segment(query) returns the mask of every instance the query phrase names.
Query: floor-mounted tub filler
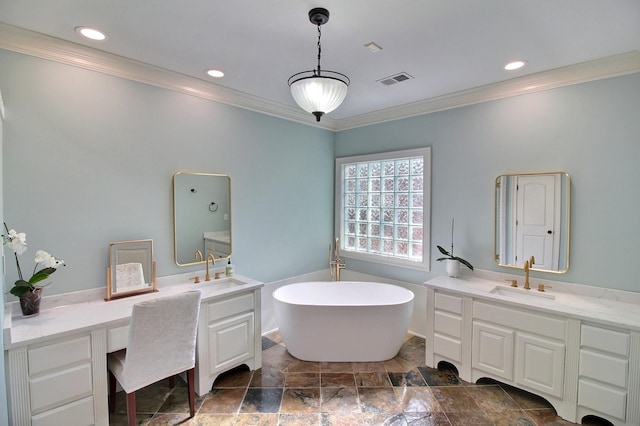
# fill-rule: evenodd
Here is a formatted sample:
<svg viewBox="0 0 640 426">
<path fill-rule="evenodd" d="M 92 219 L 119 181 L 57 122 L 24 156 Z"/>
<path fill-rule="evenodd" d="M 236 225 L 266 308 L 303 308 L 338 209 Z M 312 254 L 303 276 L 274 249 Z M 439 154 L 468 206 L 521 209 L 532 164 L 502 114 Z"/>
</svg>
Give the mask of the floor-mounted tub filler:
<svg viewBox="0 0 640 426">
<path fill-rule="evenodd" d="M 371 282 L 308 282 L 284 285 L 273 292 L 275 315 L 280 333 L 290 354 L 299 359 L 309 361 L 340 362 L 372 362 L 388 360 L 396 356 L 407 334 L 413 308 L 414 293 L 409 290 L 396 285 Z"/>
</svg>

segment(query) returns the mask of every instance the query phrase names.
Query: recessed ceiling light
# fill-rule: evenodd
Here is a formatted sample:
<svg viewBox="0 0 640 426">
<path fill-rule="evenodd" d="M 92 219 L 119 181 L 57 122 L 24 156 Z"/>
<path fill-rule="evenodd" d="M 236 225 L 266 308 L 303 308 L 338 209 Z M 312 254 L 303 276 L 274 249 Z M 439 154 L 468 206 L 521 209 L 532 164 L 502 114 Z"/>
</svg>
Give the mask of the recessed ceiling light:
<svg viewBox="0 0 640 426">
<path fill-rule="evenodd" d="M 216 69 L 211 69 L 207 71 L 207 73 L 208 75 L 215 78 L 220 78 L 224 76 L 224 72 L 221 71 Z"/>
<path fill-rule="evenodd" d="M 86 27 L 76 27 L 75 30 L 77 32 L 83 36 L 92 40 L 101 41 L 106 39 L 106 35 L 100 31 L 92 28 Z"/>
<path fill-rule="evenodd" d="M 504 69 L 510 71 L 516 70 L 521 68 L 525 66 L 527 62 L 523 60 L 516 60 L 518 61 L 513 61 L 505 65 Z"/>
</svg>

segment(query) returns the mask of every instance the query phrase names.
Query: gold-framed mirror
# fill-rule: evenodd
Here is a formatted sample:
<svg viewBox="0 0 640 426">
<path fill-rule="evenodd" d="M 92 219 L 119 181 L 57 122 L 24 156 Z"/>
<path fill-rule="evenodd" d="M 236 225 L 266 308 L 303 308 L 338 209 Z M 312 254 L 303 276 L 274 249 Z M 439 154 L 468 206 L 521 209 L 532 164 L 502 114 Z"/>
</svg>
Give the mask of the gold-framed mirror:
<svg viewBox="0 0 640 426">
<path fill-rule="evenodd" d="M 509 174 L 497 176 L 495 183 L 495 259 L 499 266 L 522 269 L 526 260 L 533 256 L 535 261 L 530 270 L 555 273 L 566 273 L 569 268 L 570 218 L 571 179 L 567 172 L 551 172 L 549 173 Z"/>
<path fill-rule="evenodd" d="M 109 266 L 107 269 L 107 295 L 105 299 L 108 301 L 117 298 L 143 293 L 156 291 L 156 272 L 155 263 L 153 259 L 153 240 L 149 239 L 139 240 L 111 242 L 109 248 Z"/>
<path fill-rule="evenodd" d="M 231 213 L 231 178 L 225 174 L 178 171 L 173 176 L 174 236 L 174 255 L 175 263 L 180 266 L 194 265 L 203 263 L 208 254 L 212 254 L 216 261 L 229 258 L 232 252 Z"/>
</svg>

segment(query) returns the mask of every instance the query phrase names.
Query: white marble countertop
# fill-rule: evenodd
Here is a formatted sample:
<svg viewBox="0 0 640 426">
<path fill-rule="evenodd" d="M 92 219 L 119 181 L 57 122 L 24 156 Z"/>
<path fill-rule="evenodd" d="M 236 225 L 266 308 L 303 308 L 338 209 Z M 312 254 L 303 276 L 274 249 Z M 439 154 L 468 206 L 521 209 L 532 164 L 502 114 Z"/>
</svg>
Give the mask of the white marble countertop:
<svg viewBox="0 0 640 426">
<path fill-rule="evenodd" d="M 610 294 L 605 297 L 594 297 L 590 295 L 580 294 L 580 286 L 573 284 L 565 284 L 557 291 L 554 286 L 543 293 L 537 292 L 537 279 L 535 286 L 532 282 L 530 290 L 525 290 L 521 279 L 518 288 L 511 288 L 509 282 L 468 276 L 453 278 L 446 276 L 438 276 L 424 283 L 428 287 L 434 288 L 471 296 L 475 298 L 499 302 L 517 307 L 521 307 L 542 312 L 575 318 L 582 320 L 640 331 L 640 303 L 627 303 L 619 300 L 636 300 L 635 293 L 611 290 L 607 293 L 618 293 L 618 300 L 614 300 Z M 507 295 L 502 295 L 490 292 L 497 286 L 506 288 Z M 623 293 L 628 293 L 634 297 L 625 298 Z"/>
<path fill-rule="evenodd" d="M 263 283 L 249 278 L 237 275 L 212 280 L 208 282 L 203 280 L 197 285 L 190 279 L 196 273 L 187 273 L 158 279 L 158 291 L 107 301 L 102 298 L 93 297 L 91 300 L 79 301 L 77 295 L 71 293 L 68 299 L 70 304 L 48 307 L 42 306 L 39 315 L 35 317 L 23 318 L 19 313 L 19 308 L 14 310 L 10 303 L 5 307 L 4 328 L 4 349 L 10 349 L 22 346 L 82 332 L 127 323 L 131 315 L 133 304 L 143 301 L 168 296 L 190 290 L 201 290 L 201 300 L 205 301 L 239 292 L 251 290 L 262 287 Z"/>
<path fill-rule="evenodd" d="M 205 240 L 209 240 L 228 244 L 230 243 L 230 235 L 229 231 L 213 231 L 211 232 L 204 232 L 203 237 Z"/>
</svg>

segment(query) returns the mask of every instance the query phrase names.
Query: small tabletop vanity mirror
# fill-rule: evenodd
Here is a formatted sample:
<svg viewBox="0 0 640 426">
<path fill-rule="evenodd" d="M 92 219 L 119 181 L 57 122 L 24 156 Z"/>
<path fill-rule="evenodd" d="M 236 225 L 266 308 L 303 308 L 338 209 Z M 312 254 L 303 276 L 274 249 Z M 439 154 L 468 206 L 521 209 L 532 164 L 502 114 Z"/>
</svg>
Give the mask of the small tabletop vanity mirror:
<svg viewBox="0 0 640 426">
<path fill-rule="evenodd" d="M 155 263 L 153 260 L 153 242 L 150 238 L 146 240 L 142 240 L 115 242 L 110 243 L 109 252 L 109 266 L 107 269 L 107 293 L 106 300 L 143 293 L 156 291 L 156 280 Z"/>
<path fill-rule="evenodd" d="M 558 273 L 566 273 L 569 267 L 570 189 L 571 185 L 569 174 L 562 172 L 553 173 L 521 174 L 502 175 L 497 177 L 495 185 L 495 260 L 501 266 L 523 269 L 524 261 L 534 257 L 534 262 L 530 270 Z"/>
<path fill-rule="evenodd" d="M 229 175 L 179 171 L 173 175 L 174 229 L 174 254 L 176 265 L 185 266 L 204 263 L 208 254 L 212 254 L 216 261 L 230 257 L 232 248 L 231 227 L 231 181 Z"/>
</svg>

